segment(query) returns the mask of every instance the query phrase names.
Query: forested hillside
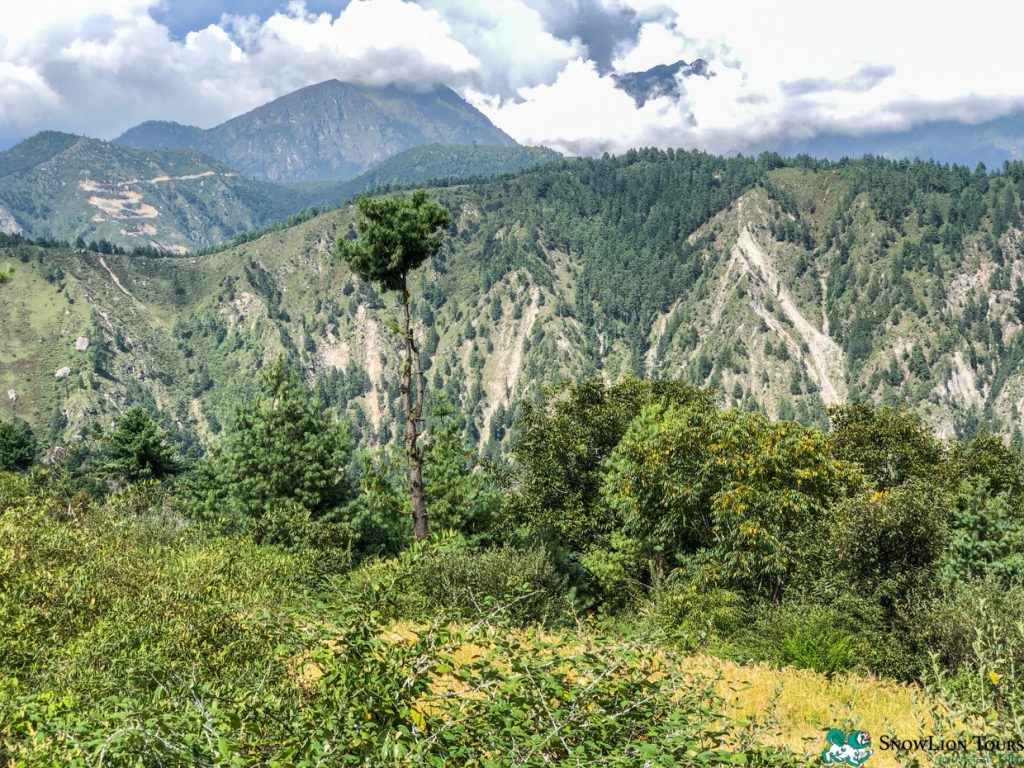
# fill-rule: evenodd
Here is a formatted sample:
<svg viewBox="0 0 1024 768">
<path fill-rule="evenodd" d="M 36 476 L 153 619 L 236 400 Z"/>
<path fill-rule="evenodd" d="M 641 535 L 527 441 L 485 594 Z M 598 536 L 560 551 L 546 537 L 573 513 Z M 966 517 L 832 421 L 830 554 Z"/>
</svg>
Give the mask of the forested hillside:
<svg viewBox="0 0 1024 768">
<path fill-rule="evenodd" d="M 94 139 L 45 131 L 0 154 L 0 231 L 71 241 L 111 242 L 127 248 L 157 249 L 181 253 L 199 246 L 218 244 L 237 234 L 283 218 L 302 207 L 300 196 L 290 190 L 252 181 L 216 161 L 192 151 L 145 152 Z"/>
<path fill-rule="evenodd" d="M 1014 437 L 1024 389 L 1022 378 L 1020 200 L 1024 166 L 1012 165 L 995 174 L 927 163 L 784 163 L 775 157 L 723 159 L 695 153 L 645 151 L 614 158 L 570 161 L 502 180 L 441 188 L 435 193 L 454 215 L 450 236 L 440 255 L 414 278 L 414 309 L 427 359 L 429 391 L 456 407 L 467 437 L 482 447 L 502 442 L 518 403 L 565 377 L 668 376 L 711 387 L 720 403 L 823 426 L 825 405 L 852 400 L 908 405 L 921 413 L 939 434 L 968 436 L 985 427 Z M 386 327 L 394 299 L 353 278 L 335 255 L 335 239 L 351 235 L 352 210 L 345 207 L 225 250 L 199 257 L 143 259 L 21 244 L 7 247 L 0 261 L 15 266 L 14 281 L 0 290 L 0 312 L 6 329 L 0 385 L 17 393 L 9 408 L 63 440 L 132 399 L 156 403 L 182 430 L 214 435 L 229 416 L 232 402 L 252 388 L 252 371 L 282 351 L 336 408 L 351 415 L 363 440 L 387 441 L 396 392 L 396 340 Z M 90 351 L 75 351 L 78 336 L 90 338 Z"/>
<path fill-rule="evenodd" d="M 925 721 L 943 739 L 1020 732 L 1024 477 L 1017 427 L 1022 387 L 1021 165 L 997 172 L 875 161 L 835 164 L 649 151 L 596 160 L 559 161 L 515 177 L 437 187 L 437 255 L 411 272 L 411 308 L 427 384 L 419 451 L 404 447 L 397 302 L 348 270 L 403 285 L 363 260 L 369 210 L 405 210 L 406 201 L 373 200 L 312 216 L 202 255 L 152 258 L 41 244 L 6 234 L 0 264 L 0 386 L 7 411 L 0 425 L 0 615 L 14 630 L 0 639 L 0 757 L 25 768 L 57 764 L 286 765 L 346 758 L 356 765 L 547 765 L 798 766 L 817 759 L 841 728 L 909 732 Z M 424 541 L 413 544 L 412 489 L 422 489 Z M 405 457 L 422 458 L 422 487 L 404 475 Z M 903 754 L 876 746 L 878 766 L 896 766 Z"/>
</svg>

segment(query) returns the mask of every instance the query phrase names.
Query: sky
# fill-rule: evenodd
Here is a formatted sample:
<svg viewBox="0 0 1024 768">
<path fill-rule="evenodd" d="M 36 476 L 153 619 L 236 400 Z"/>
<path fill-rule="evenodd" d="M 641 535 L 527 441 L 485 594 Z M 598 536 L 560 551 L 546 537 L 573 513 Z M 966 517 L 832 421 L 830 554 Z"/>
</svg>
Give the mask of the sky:
<svg viewBox="0 0 1024 768">
<path fill-rule="evenodd" d="M 48 128 L 110 139 L 143 120 L 160 119 L 210 127 L 300 87 L 332 78 L 373 86 L 394 85 L 422 90 L 445 84 L 457 91 L 521 144 L 546 145 L 570 154 L 594 154 L 640 146 L 699 148 L 718 153 L 746 151 L 831 133 L 852 134 L 903 130 L 937 119 L 979 123 L 1024 108 L 1024 85 L 1017 52 L 1024 5 L 991 0 L 962 3 L 874 0 L 849 3 L 795 0 L 290 0 L 34 0 L 30 3 L 0 0 L 0 141 L 21 138 Z M 686 77 L 678 94 L 652 99 L 640 107 L 616 85 L 612 75 L 700 57 L 709 62 L 713 77 Z"/>
</svg>

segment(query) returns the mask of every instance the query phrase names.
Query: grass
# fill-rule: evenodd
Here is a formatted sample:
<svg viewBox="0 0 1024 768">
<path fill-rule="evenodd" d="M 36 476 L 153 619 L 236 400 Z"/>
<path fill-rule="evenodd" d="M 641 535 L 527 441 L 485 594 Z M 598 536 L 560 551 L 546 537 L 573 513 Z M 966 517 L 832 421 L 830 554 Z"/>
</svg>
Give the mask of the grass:
<svg viewBox="0 0 1024 768">
<path fill-rule="evenodd" d="M 875 752 L 871 759 L 871 766 L 893 768 L 898 765 L 893 752 L 879 749 L 879 738 L 886 733 L 895 733 L 904 738 L 920 736 L 920 716 L 930 714 L 939 705 L 918 686 L 860 674 L 830 677 L 811 670 L 775 666 L 765 663 L 741 663 L 708 655 L 691 655 L 677 660 L 682 675 L 716 680 L 715 691 L 726 706 L 721 712 L 731 719 L 746 724 L 757 733 L 758 741 L 772 746 L 789 748 L 796 755 L 817 763 L 825 743 L 825 733 L 832 728 L 865 730 L 873 736 Z M 607 652 L 607 640 L 571 634 L 540 633 L 544 640 L 557 647 L 560 654 L 567 657 L 586 652 Z M 414 642 L 424 627 L 408 622 L 398 622 L 381 638 L 395 644 Z M 477 640 L 461 646 L 451 654 L 457 665 L 469 664 L 492 651 Z M 671 650 L 659 649 L 650 661 L 652 670 L 658 670 L 671 655 Z M 304 679 L 317 679 L 320 671 L 308 666 L 301 672 Z M 435 692 L 442 693 L 446 685 L 455 685 L 455 679 L 440 681 Z"/>
<path fill-rule="evenodd" d="M 854 674 L 829 678 L 811 670 L 774 667 L 766 663 L 741 664 L 708 656 L 692 656 L 684 663 L 695 672 L 722 675 L 717 690 L 726 703 L 725 714 L 736 719 L 761 718 L 768 730 L 761 738 L 766 744 L 786 746 L 798 754 L 805 753 L 808 758 L 817 758 L 824 746 L 824 732 L 833 727 L 865 730 L 871 734 L 876 746 L 870 763 L 877 768 L 898 765 L 892 753 L 880 750 L 877 742 L 882 734 L 892 731 L 903 736 L 919 736 L 918 714 L 929 712 L 938 705 L 916 686 Z"/>
</svg>

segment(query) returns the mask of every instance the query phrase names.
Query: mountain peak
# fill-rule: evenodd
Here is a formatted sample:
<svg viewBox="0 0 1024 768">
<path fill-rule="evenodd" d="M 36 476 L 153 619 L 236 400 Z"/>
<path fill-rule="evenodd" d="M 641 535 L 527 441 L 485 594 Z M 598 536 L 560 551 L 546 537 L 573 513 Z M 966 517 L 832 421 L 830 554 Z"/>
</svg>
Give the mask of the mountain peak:
<svg viewBox="0 0 1024 768">
<path fill-rule="evenodd" d="M 641 72 L 632 72 L 612 75 L 618 87 L 633 97 L 637 107 L 641 107 L 648 101 L 664 96 L 678 98 L 683 94 L 679 80 L 692 76 L 710 78 L 714 76 L 706 60 L 699 58 L 690 63 L 680 60 L 670 64 L 661 64 Z"/>
<path fill-rule="evenodd" d="M 116 141 L 130 146 L 149 149 L 192 148 L 224 162 L 249 177 L 284 182 L 352 179 L 370 166 L 406 149 L 431 143 L 476 144 L 515 146 L 515 142 L 451 89 L 443 86 L 420 92 L 393 86 L 375 88 L 331 79 L 295 90 L 208 130 L 150 120 L 128 131 Z"/>
</svg>

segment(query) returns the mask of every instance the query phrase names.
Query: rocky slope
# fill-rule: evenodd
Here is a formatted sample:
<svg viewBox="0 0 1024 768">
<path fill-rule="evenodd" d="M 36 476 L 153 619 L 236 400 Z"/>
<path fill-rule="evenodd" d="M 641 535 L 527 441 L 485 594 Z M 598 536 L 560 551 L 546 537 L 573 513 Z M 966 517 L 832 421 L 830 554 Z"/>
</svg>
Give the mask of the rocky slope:
<svg viewBox="0 0 1024 768">
<path fill-rule="evenodd" d="M 280 219 L 301 207 L 300 196 L 289 190 L 251 181 L 223 164 L 191 151 L 146 152 L 92 139 L 50 132 L 39 134 L 0 154 L 0 226 L 4 231 L 69 240 L 106 240 L 128 247 L 147 246 L 178 253 L 227 240 L 236 234 Z"/>
<path fill-rule="evenodd" d="M 967 435 L 985 427 L 1019 437 L 1019 416 L 1024 404 L 1024 245 L 1018 185 L 1013 176 L 967 177 L 961 190 L 928 192 L 895 214 L 886 196 L 915 172 L 898 166 L 801 168 L 750 165 L 683 153 L 647 153 L 607 160 L 577 161 L 507 179 L 434 191 L 455 213 L 451 236 L 443 252 L 416 276 L 414 309 L 430 359 L 428 389 L 459 408 L 468 437 L 496 448 L 507 432 L 517 401 L 565 378 L 644 376 L 679 377 L 714 388 L 723 404 L 765 411 L 773 417 L 824 423 L 826 405 L 853 399 L 915 407 L 942 435 Z M 289 356 L 369 442 L 393 438 L 399 349 L 388 324 L 394 301 L 353 278 L 334 255 L 334 240 L 349 230 L 355 211 L 346 207 L 217 254 L 167 259 L 130 258 L 22 245 L 0 252 L 0 262 L 15 265 L 14 281 L 0 289 L 0 389 L 16 392 L 9 411 L 67 438 L 82 433 L 130 400 L 150 402 L 199 435 L 215 433 L 229 420 L 233 402 L 252 393 L 257 370 L 277 353 Z M 676 176 L 729 193 L 700 217 Z M 974 222 L 959 219 L 976 194 L 986 210 Z M 78 338 L 90 338 L 89 350 L 76 351 Z M 963 240 L 949 233 L 955 221 Z"/>
<path fill-rule="evenodd" d="M 369 88 L 332 80 L 303 88 L 207 130 L 165 122 L 146 122 L 124 133 L 116 142 L 137 149 L 193 149 L 218 159 L 248 177 L 278 182 L 293 182 L 348 179 L 402 150 L 429 143 L 515 145 L 513 140 L 490 123 L 485 116 L 445 86 L 421 93 L 395 88 Z"/>
</svg>

